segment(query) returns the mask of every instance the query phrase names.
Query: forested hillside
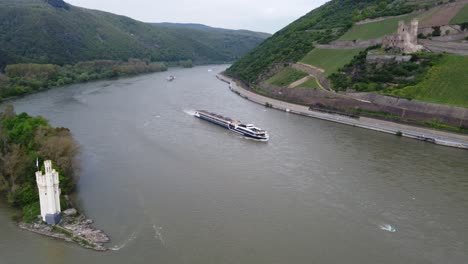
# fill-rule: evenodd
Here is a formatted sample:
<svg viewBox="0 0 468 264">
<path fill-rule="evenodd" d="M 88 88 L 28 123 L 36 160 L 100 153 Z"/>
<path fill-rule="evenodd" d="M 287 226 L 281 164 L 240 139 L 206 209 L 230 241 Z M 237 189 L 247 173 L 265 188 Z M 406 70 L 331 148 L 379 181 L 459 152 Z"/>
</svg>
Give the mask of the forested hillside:
<svg viewBox="0 0 468 264">
<path fill-rule="evenodd" d="M 201 47 L 208 47 L 211 53 L 210 56 L 222 58 L 227 57 L 224 61 L 233 61 L 240 58 L 262 42 L 267 38 L 271 36 L 270 34 L 245 30 L 232 30 L 219 28 L 215 28 L 199 24 L 158 23 L 152 23 L 161 30 L 183 41 L 187 41 L 192 43 L 196 43 Z"/>
<path fill-rule="evenodd" d="M 233 61 L 244 54 L 269 35 L 245 31 L 218 31 L 208 32 L 193 28 L 179 28 L 163 26 L 157 26 L 137 21 L 127 17 L 73 6 L 60 0 L 0 0 L 0 70 L 9 64 L 28 63 L 74 64 L 81 61 L 101 59 L 126 61 L 130 58 L 147 59 L 151 61 L 163 61 L 170 62 L 184 60 L 191 60 L 197 63 L 208 63 Z"/>
<path fill-rule="evenodd" d="M 356 1 L 352 0 L 332 0 L 295 21 L 275 34 L 230 67 L 226 72 L 230 75 L 240 79 L 248 83 L 254 82 L 261 72 L 265 70 L 274 63 L 283 62 L 296 62 L 302 58 L 318 44 L 325 44 L 337 39 L 350 29 L 354 22 L 369 18 L 373 18 L 383 16 L 393 16 L 408 13 L 414 10 L 430 7 L 435 4 L 435 1 L 405 1 L 395 0 L 391 1 L 373 0 Z"/>
</svg>

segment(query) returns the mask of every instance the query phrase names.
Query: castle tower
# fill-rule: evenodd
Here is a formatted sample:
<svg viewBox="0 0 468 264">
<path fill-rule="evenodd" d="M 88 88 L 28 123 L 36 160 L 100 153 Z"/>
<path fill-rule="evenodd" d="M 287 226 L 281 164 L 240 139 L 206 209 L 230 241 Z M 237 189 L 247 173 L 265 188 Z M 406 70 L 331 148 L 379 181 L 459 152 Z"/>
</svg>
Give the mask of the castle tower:
<svg viewBox="0 0 468 264">
<path fill-rule="evenodd" d="M 52 169 L 52 162 L 48 160 L 44 162 L 45 168 L 45 175 L 40 171 L 36 171 L 36 180 L 39 192 L 41 215 L 42 219 L 49 224 L 53 225 L 57 224 L 60 220 L 60 199 L 59 176 L 55 169 Z"/>
<path fill-rule="evenodd" d="M 404 21 L 399 21 L 398 23 L 397 34 L 400 35 L 404 33 L 405 31 L 405 25 Z"/>
<path fill-rule="evenodd" d="M 382 40 L 382 46 L 385 48 L 389 48 L 393 49 L 398 50 L 405 53 L 411 53 L 419 51 L 425 48 L 421 45 L 417 45 L 418 25 L 418 19 L 413 19 L 408 26 L 404 21 L 399 21 L 398 26 L 397 33 L 395 34 L 384 36 Z"/>
<path fill-rule="evenodd" d="M 411 22 L 410 27 L 410 42 L 414 44 L 417 44 L 418 26 L 418 21 L 417 19 L 413 19 Z"/>
</svg>

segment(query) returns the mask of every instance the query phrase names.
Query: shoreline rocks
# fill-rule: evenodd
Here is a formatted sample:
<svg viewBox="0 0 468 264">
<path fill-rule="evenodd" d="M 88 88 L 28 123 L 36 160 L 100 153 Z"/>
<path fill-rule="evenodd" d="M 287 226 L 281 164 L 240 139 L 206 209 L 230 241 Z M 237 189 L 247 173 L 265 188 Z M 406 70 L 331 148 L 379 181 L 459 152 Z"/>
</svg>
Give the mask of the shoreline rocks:
<svg viewBox="0 0 468 264">
<path fill-rule="evenodd" d="M 59 224 L 54 226 L 48 225 L 38 220 L 37 222 L 31 223 L 20 222 L 18 226 L 22 229 L 46 236 L 67 241 L 68 242 L 74 242 L 85 248 L 92 249 L 98 251 L 105 251 L 109 250 L 103 245 L 111 240 L 102 230 L 96 229 L 91 226 L 94 220 L 86 218 L 84 215 L 78 213 L 76 209 L 72 208 L 64 211 L 62 215 L 62 219 Z"/>
</svg>

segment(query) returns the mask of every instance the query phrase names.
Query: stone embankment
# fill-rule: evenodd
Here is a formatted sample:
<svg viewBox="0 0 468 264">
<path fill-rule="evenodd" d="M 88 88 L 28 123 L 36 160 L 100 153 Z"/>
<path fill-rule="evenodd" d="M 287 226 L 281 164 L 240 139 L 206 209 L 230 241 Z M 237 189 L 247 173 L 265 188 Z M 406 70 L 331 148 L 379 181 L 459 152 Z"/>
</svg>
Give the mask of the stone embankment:
<svg viewBox="0 0 468 264">
<path fill-rule="evenodd" d="M 360 92 L 362 93 L 351 92 L 353 93 L 345 93 L 349 97 L 358 100 L 368 102 L 371 104 L 380 106 L 380 109 L 398 116 L 402 118 L 407 118 L 427 120 L 435 119 L 447 124 L 451 124 L 453 126 L 464 127 L 468 127 L 468 108 L 437 104 L 388 96 L 372 93 Z"/>
<path fill-rule="evenodd" d="M 354 118 L 342 115 L 321 112 L 312 110 L 308 107 L 303 105 L 294 104 L 271 98 L 260 95 L 248 90 L 248 88 L 239 87 L 232 79 L 223 75 L 217 78 L 229 84 L 231 90 L 240 96 L 253 102 L 263 105 L 267 104 L 273 108 L 284 111 L 305 116 L 317 118 L 325 120 L 368 129 L 381 132 L 397 135 L 429 142 L 436 144 L 464 149 L 468 149 L 468 136 L 441 131 L 433 130 L 421 127 L 417 127 L 393 122 L 365 117 Z M 334 96 L 340 96 L 336 94 Z"/>
<path fill-rule="evenodd" d="M 411 60 L 412 56 L 410 55 L 375 55 L 368 53 L 367 57 L 366 55 L 366 62 L 379 63 L 398 62 L 407 62 Z"/>
<path fill-rule="evenodd" d="M 404 18 L 409 15 L 415 14 L 419 14 L 424 12 L 426 10 L 420 9 L 422 10 L 416 10 L 410 13 L 400 15 L 396 16 L 389 16 L 373 18 L 370 18 L 359 21 L 354 24 L 358 25 L 362 25 L 377 22 L 395 18 Z"/>
<path fill-rule="evenodd" d="M 461 32 L 461 33 L 450 35 L 441 36 L 437 37 L 432 37 L 431 40 L 436 41 L 442 41 L 440 42 L 447 41 L 462 41 L 466 38 L 468 37 L 468 32 Z"/>
<path fill-rule="evenodd" d="M 420 38 L 419 43 L 423 45 L 424 47 L 432 52 L 439 53 L 449 53 L 468 56 L 468 43 L 458 42 L 448 42 L 438 41 L 425 39 L 421 39 Z"/>
<path fill-rule="evenodd" d="M 316 48 L 329 49 L 360 49 L 360 48 L 364 49 L 373 46 L 377 45 L 382 44 L 382 39 L 384 38 L 380 37 L 382 38 L 378 38 L 367 40 L 337 40 L 332 42 L 328 44 L 319 44 L 315 46 Z"/>
<path fill-rule="evenodd" d="M 87 219 L 84 215 L 77 213 L 76 209 L 69 209 L 65 211 L 64 210 L 62 219 L 58 225 L 53 226 L 44 224 L 41 220 L 34 223 L 26 223 L 22 222 L 18 224 L 20 228 L 26 230 L 39 234 L 57 239 L 60 239 L 69 242 L 74 242 L 86 248 L 98 251 L 104 251 L 109 250 L 103 245 L 110 241 L 109 237 L 102 231 L 92 227 L 93 222 L 91 219 Z"/>
</svg>

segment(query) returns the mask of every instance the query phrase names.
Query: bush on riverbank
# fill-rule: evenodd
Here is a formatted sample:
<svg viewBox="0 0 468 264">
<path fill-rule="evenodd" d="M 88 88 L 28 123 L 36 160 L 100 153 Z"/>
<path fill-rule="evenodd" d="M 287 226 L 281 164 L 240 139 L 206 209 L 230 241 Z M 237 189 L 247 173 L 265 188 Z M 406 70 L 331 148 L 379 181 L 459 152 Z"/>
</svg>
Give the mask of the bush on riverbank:
<svg viewBox="0 0 468 264">
<path fill-rule="evenodd" d="M 32 203 L 27 205 L 23 207 L 22 212 L 22 220 L 27 223 L 37 220 L 37 216 L 40 215 L 40 206 L 39 202 L 34 202 Z"/>
<path fill-rule="evenodd" d="M 186 61 L 181 61 L 179 62 L 180 66 L 182 66 L 184 68 L 191 68 L 193 67 L 193 63 L 192 60 L 184 60 Z"/>
<path fill-rule="evenodd" d="M 6 197 L 9 204 L 23 210 L 23 220 L 28 221 L 35 220 L 38 210 L 38 193 L 35 180 L 36 162 L 36 157 L 40 161 L 49 159 L 53 161 L 53 166 L 60 174 L 60 186 L 63 195 L 69 194 L 74 189 L 74 173 L 76 170 L 75 157 L 78 152 L 78 145 L 74 140 L 69 130 L 65 128 L 55 128 L 50 126 L 47 120 L 42 117 L 32 117 L 25 113 L 16 114 L 12 106 L 8 104 L 2 113 L 0 113 L 0 192 Z"/>
<path fill-rule="evenodd" d="M 100 60 L 81 62 L 74 65 L 69 65 L 61 66 L 50 64 L 18 64 L 8 65 L 5 69 L 5 74 L 0 74 L 0 100 L 10 97 L 23 95 L 51 87 L 84 82 L 101 79 L 129 76 L 145 73 L 158 72 L 167 70 L 167 66 L 162 63 L 150 63 L 152 62 L 136 59 L 131 59 L 126 62 L 107 60 Z"/>
</svg>

